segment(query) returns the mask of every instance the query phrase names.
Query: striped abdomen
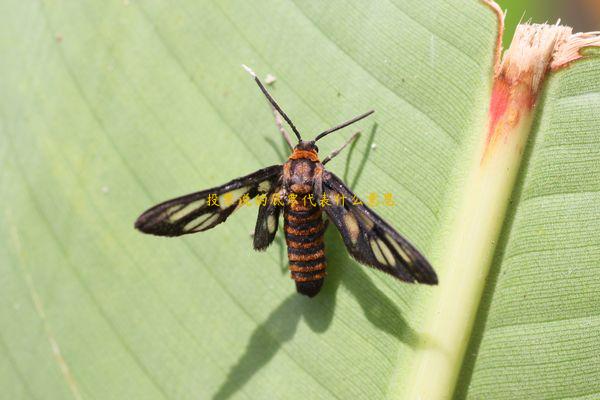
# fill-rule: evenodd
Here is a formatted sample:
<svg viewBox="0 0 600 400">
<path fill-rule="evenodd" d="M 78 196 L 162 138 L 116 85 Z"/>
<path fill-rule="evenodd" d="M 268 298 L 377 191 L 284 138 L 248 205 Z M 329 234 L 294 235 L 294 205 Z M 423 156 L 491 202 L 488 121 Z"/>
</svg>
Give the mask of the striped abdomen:
<svg viewBox="0 0 600 400">
<path fill-rule="evenodd" d="M 289 268 L 291 272 L 291 277 L 296 283 L 297 292 L 312 297 L 319 292 L 326 274 L 326 263 L 323 238 L 324 230 L 321 209 L 310 205 L 304 206 L 300 199 L 296 204 L 287 205 L 284 210 L 284 224 L 286 240 L 288 250 Z"/>
</svg>

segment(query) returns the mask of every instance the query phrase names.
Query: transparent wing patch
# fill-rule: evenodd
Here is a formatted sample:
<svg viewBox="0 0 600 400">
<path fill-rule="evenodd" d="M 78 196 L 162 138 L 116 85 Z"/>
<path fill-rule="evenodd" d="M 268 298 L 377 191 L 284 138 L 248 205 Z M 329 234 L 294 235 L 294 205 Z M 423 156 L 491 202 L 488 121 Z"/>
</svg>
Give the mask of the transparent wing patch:
<svg viewBox="0 0 600 400">
<path fill-rule="evenodd" d="M 324 172 L 323 183 L 323 189 L 330 203 L 324 207 L 326 213 L 340 232 L 348 251 L 357 261 L 385 272 L 401 280 L 408 282 L 417 282 L 429 284 L 437 284 L 437 277 L 431 266 L 418 250 L 372 210 L 363 204 L 353 204 L 351 200 L 357 198 L 344 184 L 338 177 L 329 172 Z M 348 200 L 339 201 L 344 198 Z"/>
<path fill-rule="evenodd" d="M 142 213 L 135 223 L 136 228 L 145 233 L 162 236 L 177 236 L 204 231 L 210 229 L 226 220 L 242 203 L 243 199 L 251 199 L 261 194 L 268 194 L 281 179 L 282 165 L 276 165 L 262 169 L 243 177 L 235 179 L 221 186 L 182 196 L 159 204 Z"/>
<path fill-rule="evenodd" d="M 277 232 L 280 214 L 282 207 L 270 200 L 275 196 L 279 196 L 281 188 L 280 186 L 274 186 L 270 192 L 264 197 L 264 203 L 260 204 L 259 210 L 254 233 L 253 244 L 254 249 L 260 251 L 265 250 L 273 241 Z"/>
</svg>

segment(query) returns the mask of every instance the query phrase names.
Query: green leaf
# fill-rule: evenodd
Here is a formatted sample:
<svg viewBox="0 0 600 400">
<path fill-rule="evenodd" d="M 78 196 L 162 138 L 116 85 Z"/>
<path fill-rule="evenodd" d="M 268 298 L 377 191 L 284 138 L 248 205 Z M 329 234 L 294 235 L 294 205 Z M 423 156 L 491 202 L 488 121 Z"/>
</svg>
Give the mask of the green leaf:
<svg viewBox="0 0 600 400">
<path fill-rule="evenodd" d="M 0 3 L 0 91 L 0 269 L 0 385 L 7 399 L 240 398 L 399 398 L 418 382 L 417 359 L 436 344 L 423 345 L 423 332 L 437 314 L 432 301 L 442 288 L 402 284 L 352 261 L 333 227 L 326 234 L 329 274 L 322 292 L 314 300 L 297 295 L 289 278 L 282 235 L 265 253 L 252 252 L 251 235 L 257 207 L 240 210 L 225 224 L 204 233 L 176 239 L 149 237 L 133 230 L 133 221 L 143 210 L 159 201 L 219 184 L 284 159 L 285 149 L 263 97 L 239 64 L 248 64 L 263 77 L 269 72 L 277 78 L 270 91 L 307 137 L 373 107 L 375 116 L 360 123 L 364 135 L 354 148 L 327 165 L 360 195 L 392 193 L 397 206 L 375 209 L 428 256 L 442 278 L 461 272 L 447 270 L 442 252 L 461 191 L 461 179 L 469 165 L 488 107 L 496 29 L 496 16 L 476 1 L 302 2 L 18 1 Z M 594 346 L 598 341 L 598 239 L 599 133 L 598 122 L 599 60 L 580 61 L 553 76 L 538 111 L 536 127 L 508 213 L 463 368 L 457 364 L 459 396 L 474 398 L 595 396 L 598 367 Z M 319 141 L 323 155 L 340 145 L 351 129 Z"/>
<path fill-rule="evenodd" d="M 600 358 L 596 349 L 600 340 L 600 301 L 598 297 L 600 261 L 600 145 L 598 109 L 600 105 L 600 59 L 575 62 L 570 69 L 554 74 L 548 83 L 546 94 L 538 107 L 538 120 L 534 130 L 526 165 L 514 193 L 512 205 L 497 250 L 490 279 L 482 302 L 458 392 L 467 398 L 505 399 L 514 398 L 542 399 L 559 398 L 596 399 L 600 392 L 596 377 L 600 376 Z"/>
</svg>

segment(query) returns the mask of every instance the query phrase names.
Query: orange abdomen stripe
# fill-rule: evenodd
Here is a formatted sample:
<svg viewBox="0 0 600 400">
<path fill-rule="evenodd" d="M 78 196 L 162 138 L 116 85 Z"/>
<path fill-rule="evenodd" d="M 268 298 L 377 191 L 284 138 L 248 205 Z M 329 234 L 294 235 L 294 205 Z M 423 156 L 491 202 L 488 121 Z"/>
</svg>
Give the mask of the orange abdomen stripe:
<svg viewBox="0 0 600 400">
<path fill-rule="evenodd" d="M 325 275 L 326 263 L 323 240 L 324 229 L 325 229 L 322 219 L 322 212 L 320 208 L 316 207 L 307 207 L 301 204 L 289 205 L 284 209 L 284 228 L 288 250 L 289 269 L 291 273 L 291 278 L 297 282 L 311 282 L 324 279 Z"/>
</svg>

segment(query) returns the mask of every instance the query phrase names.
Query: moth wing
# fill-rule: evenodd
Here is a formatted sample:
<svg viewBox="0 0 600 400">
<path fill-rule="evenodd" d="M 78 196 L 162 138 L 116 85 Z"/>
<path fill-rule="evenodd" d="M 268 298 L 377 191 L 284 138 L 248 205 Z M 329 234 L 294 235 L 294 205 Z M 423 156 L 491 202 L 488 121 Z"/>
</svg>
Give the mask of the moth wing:
<svg viewBox="0 0 600 400">
<path fill-rule="evenodd" d="M 272 190 L 266 195 L 266 203 L 260 205 L 254 233 L 253 244 L 254 250 L 264 251 L 273 241 L 277 232 L 281 207 L 271 200 L 275 194 L 276 197 L 280 192 L 282 186 L 274 186 Z"/>
<path fill-rule="evenodd" d="M 406 282 L 418 282 L 428 284 L 437 284 L 438 280 L 435 271 L 421 253 L 394 229 L 371 209 L 363 204 L 353 204 L 352 199 L 356 197 L 337 176 L 325 170 L 323 177 L 323 189 L 329 201 L 329 205 L 323 207 L 328 216 L 340 232 L 350 255 L 358 261 L 364 264 L 378 269 Z"/>
<path fill-rule="evenodd" d="M 204 231 L 210 229 L 226 220 L 240 205 L 240 199 L 247 194 L 251 199 L 260 194 L 267 194 L 281 179 L 282 165 L 274 165 L 257 171 L 251 174 L 233 180 L 223 185 L 166 201 L 155 206 L 142 213 L 135 223 L 135 228 L 145 233 L 162 236 L 177 236 Z M 209 201 L 209 195 L 214 195 L 217 200 L 216 205 Z"/>
</svg>

